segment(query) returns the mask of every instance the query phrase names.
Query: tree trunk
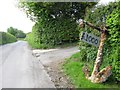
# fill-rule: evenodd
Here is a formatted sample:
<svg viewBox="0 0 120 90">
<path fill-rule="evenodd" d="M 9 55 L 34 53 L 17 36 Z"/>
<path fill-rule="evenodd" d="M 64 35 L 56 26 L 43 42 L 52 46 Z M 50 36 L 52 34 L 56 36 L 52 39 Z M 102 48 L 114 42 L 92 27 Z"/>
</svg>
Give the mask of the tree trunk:
<svg viewBox="0 0 120 90">
<path fill-rule="evenodd" d="M 96 60 L 95 61 L 94 67 L 91 77 L 91 81 L 95 82 L 94 81 L 94 79 L 95 79 L 97 74 L 98 74 L 100 66 L 102 62 L 103 52 L 104 40 L 105 42 L 106 37 L 105 33 L 102 32 L 101 34 L 101 38 L 99 47 Z"/>
<path fill-rule="evenodd" d="M 82 20 L 80 23 L 80 27 L 81 27 L 85 26 L 82 24 L 86 24 L 91 27 L 101 32 L 100 44 L 98 49 L 97 58 L 96 58 L 93 71 L 90 77 L 89 76 L 89 68 L 86 64 L 82 69 L 83 73 L 84 73 L 86 78 L 89 80 L 91 80 L 91 82 L 96 83 L 101 83 L 106 81 L 107 79 L 111 74 L 111 72 L 112 66 L 108 66 L 105 68 L 103 68 L 100 72 L 99 70 L 102 62 L 103 54 L 103 50 L 104 44 L 106 37 L 106 32 L 107 30 L 105 26 L 104 25 L 102 29 L 102 27 L 100 28 L 97 27 L 92 24 Z"/>
<path fill-rule="evenodd" d="M 87 67 L 88 68 L 87 66 L 82 68 L 85 69 L 84 73 L 86 78 L 89 80 L 91 80 L 91 82 L 96 83 L 101 83 L 106 81 L 107 79 L 111 74 L 111 72 L 112 66 L 108 66 L 105 68 L 104 68 L 99 72 L 100 67 L 102 62 L 103 52 L 104 43 L 106 38 L 106 36 L 105 32 L 102 32 L 101 34 L 101 38 L 99 47 L 96 60 L 95 61 L 94 68 L 92 73 L 90 77 L 89 76 L 89 70 L 85 68 Z"/>
<path fill-rule="evenodd" d="M 95 61 L 93 72 L 92 71 L 91 77 L 88 78 L 92 81 L 90 82 L 97 83 L 101 83 L 106 81 L 107 79 L 111 74 L 111 72 L 112 66 L 108 66 L 105 68 L 104 68 L 99 72 L 100 67 L 102 62 L 103 54 L 103 50 L 104 44 L 106 37 L 106 36 L 105 32 L 102 32 L 101 34 L 101 38 L 99 47 L 96 60 Z"/>
</svg>

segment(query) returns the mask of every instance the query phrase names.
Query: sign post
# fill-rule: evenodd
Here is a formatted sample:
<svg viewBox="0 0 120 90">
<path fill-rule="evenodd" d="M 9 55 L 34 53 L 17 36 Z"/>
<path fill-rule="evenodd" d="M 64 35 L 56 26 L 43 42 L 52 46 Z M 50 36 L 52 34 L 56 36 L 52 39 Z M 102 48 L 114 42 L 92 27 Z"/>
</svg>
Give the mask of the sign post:
<svg viewBox="0 0 120 90">
<path fill-rule="evenodd" d="M 80 25 L 80 27 L 83 27 L 84 25 L 85 24 L 93 28 L 94 29 L 98 30 L 101 34 L 100 40 L 100 44 L 98 41 L 99 41 L 99 37 L 98 39 L 97 37 L 92 35 L 85 32 L 82 33 L 81 40 L 90 44 L 95 45 L 93 46 L 97 46 L 99 45 L 98 51 L 97 54 L 97 58 L 96 58 L 93 70 L 91 76 L 89 76 L 89 70 L 87 69 L 88 67 L 86 69 L 86 66 L 83 67 L 83 70 L 86 78 L 92 82 L 95 83 L 101 83 L 106 81 L 107 79 L 111 74 L 112 66 L 107 66 L 107 67 L 102 69 L 102 70 L 99 71 L 100 67 L 102 63 L 103 51 L 104 44 L 106 37 L 107 28 L 105 26 L 101 27 L 97 27 L 90 23 L 83 20 L 81 20 Z"/>
<path fill-rule="evenodd" d="M 94 35 L 90 34 L 89 34 L 86 32 L 82 32 L 81 35 L 80 40 L 92 45 L 93 45 L 97 47 L 99 46 L 99 42 L 100 38 Z"/>
</svg>

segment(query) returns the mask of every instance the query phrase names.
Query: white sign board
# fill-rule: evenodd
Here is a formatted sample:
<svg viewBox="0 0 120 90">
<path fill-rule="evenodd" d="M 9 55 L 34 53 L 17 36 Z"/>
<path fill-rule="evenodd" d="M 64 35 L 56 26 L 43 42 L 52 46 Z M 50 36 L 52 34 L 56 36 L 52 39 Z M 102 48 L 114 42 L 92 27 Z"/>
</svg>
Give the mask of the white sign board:
<svg viewBox="0 0 120 90">
<path fill-rule="evenodd" d="M 80 39 L 81 40 L 89 44 L 91 44 L 97 47 L 99 46 L 100 38 L 91 34 L 85 33 L 87 32 L 82 32 Z"/>
</svg>

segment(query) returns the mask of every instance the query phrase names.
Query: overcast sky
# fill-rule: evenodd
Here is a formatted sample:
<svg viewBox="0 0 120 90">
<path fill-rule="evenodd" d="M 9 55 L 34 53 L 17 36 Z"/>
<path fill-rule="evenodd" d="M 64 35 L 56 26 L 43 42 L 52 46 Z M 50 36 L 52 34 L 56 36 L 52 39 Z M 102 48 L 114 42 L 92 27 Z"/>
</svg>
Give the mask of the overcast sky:
<svg viewBox="0 0 120 90">
<path fill-rule="evenodd" d="M 30 19 L 26 17 L 28 16 L 22 11 L 16 7 L 15 0 L 1 0 L 0 5 L 0 31 L 7 31 L 7 28 L 11 26 L 20 30 L 24 31 L 25 33 L 30 32 L 32 27 L 34 24 L 33 22 L 29 20 Z"/>
<path fill-rule="evenodd" d="M 20 30 L 24 31 L 25 33 L 30 32 L 31 32 L 32 28 L 33 24 L 34 26 L 34 22 L 33 22 L 28 18 L 27 18 L 26 14 L 22 11 L 21 11 L 17 8 L 15 2 L 16 4 L 16 0 L 1 0 L 0 5 L 0 31 L 7 31 L 7 28 L 11 26 Z M 114 1 L 112 0 L 100 0 L 100 3 L 104 3 L 104 4 L 109 2 L 110 1 Z"/>
</svg>

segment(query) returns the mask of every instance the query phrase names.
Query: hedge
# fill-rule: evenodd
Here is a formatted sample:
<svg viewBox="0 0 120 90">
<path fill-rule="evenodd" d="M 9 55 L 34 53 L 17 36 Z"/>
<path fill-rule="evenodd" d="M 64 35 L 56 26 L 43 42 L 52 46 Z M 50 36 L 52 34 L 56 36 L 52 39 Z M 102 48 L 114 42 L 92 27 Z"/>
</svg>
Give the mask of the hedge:
<svg viewBox="0 0 120 90">
<path fill-rule="evenodd" d="M 53 47 L 57 45 L 61 45 L 67 43 L 71 43 L 79 40 L 79 32 L 77 28 L 76 29 L 77 25 L 75 22 L 68 20 L 64 20 L 62 21 L 53 21 L 52 23 L 45 25 L 47 24 L 42 24 L 42 22 L 37 23 L 33 26 L 31 36 L 30 35 L 26 37 L 29 39 L 27 39 L 30 45 L 35 48 L 43 48 L 41 47 L 42 45 L 44 49 L 45 48 Z M 34 45 L 32 44 L 36 44 L 37 46 L 37 47 Z M 30 40 L 31 37 L 32 37 L 34 38 Z"/>
<path fill-rule="evenodd" d="M 119 81 L 120 81 L 120 67 L 119 69 L 120 63 L 120 49 L 119 45 L 120 47 L 119 41 L 120 43 L 120 33 L 119 31 L 120 27 L 120 23 L 119 19 L 120 15 L 120 12 L 118 8 L 120 8 L 119 6 L 120 2 L 113 2 L 115 3 L 111 3 L 108 5 L 104 6 L 100 6 L 93 11 L 91 13 L 91 10 L 88 10 L 86 15 L 85 20 L 91 22 L 95 25 L 97 26 L 106 25 L 109 29 L 108 28 L 107 38 L 104 45 L 103 56 L 103 63 L 102 61 L 101 69 L 109 65 L 112 65 L 112 72 L 114 73 L 112 73 L 114 80 Z M 81 53 L 86 54 L 86 58 L 85 56 L 83 60 L 84 61 L 87 63 L 91 62 L 94 63 L 97 55 L 97 50 L 99 49 L 93 46 L 88 44 L 81 41 L 79 43 L 79 48 L 80 46 Z M 99 37 L 100 37 L 100 33 L 96 30 L 94 30 L 87 26 L 86 25 L 84 29 L 80 29 L 80 34 L 82 31 L 86 32 L 91 33 Z"/>
<path fill-rule="evenodd" d="M 9 43 L 16 42 L 17 41 L 16 37 L 8 33 L 4 32 L 0 32 L 0 45 L 6 44 Z"/>
</svg>

